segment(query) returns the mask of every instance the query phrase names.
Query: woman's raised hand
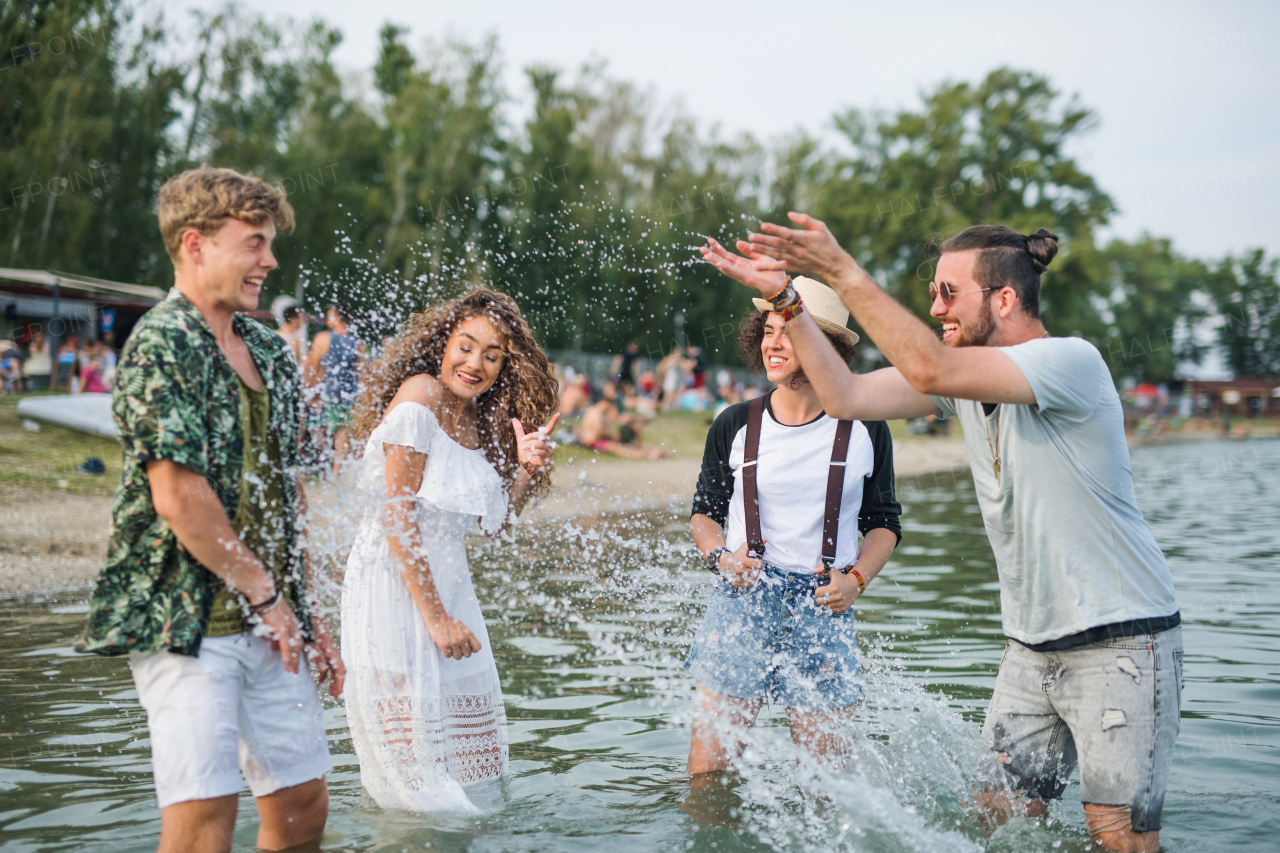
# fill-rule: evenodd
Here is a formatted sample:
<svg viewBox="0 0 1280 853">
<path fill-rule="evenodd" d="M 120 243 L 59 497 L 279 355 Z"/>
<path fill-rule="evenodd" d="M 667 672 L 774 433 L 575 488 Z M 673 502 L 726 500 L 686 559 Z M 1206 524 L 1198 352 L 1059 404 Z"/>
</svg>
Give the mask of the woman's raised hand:
<svg viewBox="0 0 1280 853">
<path fill-rule="evenodd" d="M 518 461 L 530 475 L 536 470 L 549 464 L 555 444 L 549 438 L 560 416 L 557 412 L 549 422 L 533 432 L 526 433 L 520 419 L 513 419 L 512 424 L 517 440 Z"/>
<path fill-rule="evenodd" d="M 704 260 L 714 266 L 721 272 L 766 297 L 770 297 L 782 290 L 786 283 L 785 263 L 758 252 L 752 244 L 744 241 L 737 241 L 736 246 L 742 255 L 733 254 L 712 238 L 707 238 L 707 247 L 697 247 Z"/>
</svg>

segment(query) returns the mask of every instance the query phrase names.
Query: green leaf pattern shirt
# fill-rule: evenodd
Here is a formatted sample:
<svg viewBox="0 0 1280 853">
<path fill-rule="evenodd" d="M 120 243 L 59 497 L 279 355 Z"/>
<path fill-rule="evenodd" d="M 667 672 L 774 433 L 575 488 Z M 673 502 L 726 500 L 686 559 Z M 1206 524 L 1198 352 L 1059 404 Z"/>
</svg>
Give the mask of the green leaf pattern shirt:
<svg viewBox="0 0 1280 853">
<path fill-rule="evenodd" d="M 211 329 L 194 305 L 175 289 L 141 319 L 121 352 L 113 394 L 113 417 L 124 448 L 124 473 L 112 506 L 112 526 L 106 562 L 91 596 L 88 624 L 76 650 L 110 655 L 161 650 L 196 655 L 209 622 L 211 604 L 223 582 L 187 553 L 154 508 L 144 464 L 151 460 L 171 460 L 207 478 L 231 520 L 235 519 L 240 498 L 245 443 L 239 378 L 217 345 Z M 236 315 L 232 327 L 246 345 L 269 393 L 271 430 L 279 441 L 280 463 L 284 469 L 285 518 L 297 518 L 296 475 L 299 469 L 300 377 L 292 352 L 282 338 L 254 320 Z M 313 640 L 300 547 L 294 524 L 285 524 L 286 586 L 306 639 Z"/>
</svg>

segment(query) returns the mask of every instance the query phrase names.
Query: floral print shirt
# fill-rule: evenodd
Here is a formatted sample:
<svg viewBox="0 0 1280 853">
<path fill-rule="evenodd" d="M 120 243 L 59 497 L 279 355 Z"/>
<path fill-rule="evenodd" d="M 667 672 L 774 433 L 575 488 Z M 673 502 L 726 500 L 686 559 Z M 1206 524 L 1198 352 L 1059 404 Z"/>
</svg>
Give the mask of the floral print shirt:
<svg viewBox="0 0 1280 853">
<path fill-rule="evenodd" d="M 185 551 L 165 521 L 155 512 L 145 467 L 149 460 L 170 460 L 206 477 L 230 518 L 235 517 L 241 489 L 244 442 L 238 378 L 198 309 L 175 289 L 140 320 L 121 352 L 113 394 L 113 417 L 123 448 L 124 472 L 112 506 L 112 525 L 106 562 L 91 596 L 87 627 L 75 649 L 107 655 L 164 650 L 190 655 L 197 654 L 221 580 Z M 270 395 L 270 423 L 279 440 L 289 518 L 297 519 L 300 422 L 300 376 L 292 353 L 283 338 L 249 318 L 238 315 L 233 318 L 233 330 L 243 339 Z M 288 527 L 286 582 L 306 641 L 313 641 L 300 545 L 294 524 Z"/>
</svg>

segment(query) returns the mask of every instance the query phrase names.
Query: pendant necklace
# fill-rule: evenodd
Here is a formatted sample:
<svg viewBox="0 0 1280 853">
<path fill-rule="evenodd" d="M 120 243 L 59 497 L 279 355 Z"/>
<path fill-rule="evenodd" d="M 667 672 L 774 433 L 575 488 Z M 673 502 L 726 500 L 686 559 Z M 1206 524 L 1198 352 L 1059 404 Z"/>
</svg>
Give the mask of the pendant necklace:
<svg viewBox="0 0 1280 853">
<path fill-rule="evenodd" d="M 998 450 L 999 434 L 999 424 L 1000 410 L 998 405 L 995 412 L 996 426 L 996 432 L 995 443 L 992 442 L 990 430 L 985 417 L 984 420 L 984 428 L 986 431 L 987 442 L 993 459 L 992 468 L 998 485 L 1000 484 L 1001 470 L 1001 463 Z"/>
<path fill-rule="evenodd" d="M 999 404 L 996 404 L 995 412 L 996 424 L 996 431 L 994 444 L 992 440 L 988 419 L 984 416 L 984 427 L 988 444 L 992 457 L 992 469 L 998 485 L 1000 484 L 1001 474 L 1001 462 L 998 449 L 999 443 L 999 425 L 1000 411 Z M 1051 337 L 1049 333 L 1046 329 L 1040 337 L 1045 338 Z"/>
</svg>

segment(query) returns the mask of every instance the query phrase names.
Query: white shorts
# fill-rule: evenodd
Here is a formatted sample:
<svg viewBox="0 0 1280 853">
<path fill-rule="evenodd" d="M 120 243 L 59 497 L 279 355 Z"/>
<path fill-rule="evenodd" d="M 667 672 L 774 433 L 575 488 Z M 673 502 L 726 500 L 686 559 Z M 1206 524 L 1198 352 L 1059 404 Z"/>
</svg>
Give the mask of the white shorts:
<svg viewBox="0 0 1280 853">
<path fill-rule="evenodd" d="M 332 769 L 319 697 L 304 658 L 297 675 L 285 671 L 280 655 L 265 638 L 242 634 L 203 640 L 197 657 L 164 652 L 130 654 L 130 662 L 140 701 L 147 714 L 155 785 L 160 808 L 184 801 L 217 798 L 242 792 L 241 771 L 255 798 L 322 777 Z"/>
</svg>

